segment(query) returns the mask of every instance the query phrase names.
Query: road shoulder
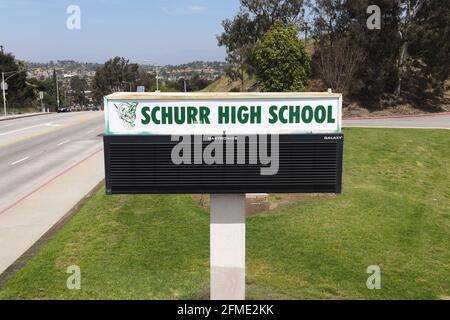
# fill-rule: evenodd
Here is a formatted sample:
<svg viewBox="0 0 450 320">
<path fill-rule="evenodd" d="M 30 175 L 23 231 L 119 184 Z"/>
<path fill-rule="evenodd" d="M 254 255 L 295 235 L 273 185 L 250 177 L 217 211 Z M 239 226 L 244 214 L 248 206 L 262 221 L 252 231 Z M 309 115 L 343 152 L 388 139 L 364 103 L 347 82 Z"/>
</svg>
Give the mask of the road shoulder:
<svg viewBox="0 0 450 320">
<path fill-rule="evenodd" d="M 16 120 L 17 119 L 33 117 L 38 116 L 49 115 L 54 113 L 52 112 L 42 112 L 38 113 L 33 113 L 27 114 L 13 115 L 4 117 L 0 117 L 0 121 Z"/>
<path fill-rule="evenodd" d="M 20 259 L 31 247 L 62 221 L 66 220 L 80 203 L 80 199 L 86 199 L 104 178 L 104 170 L 103 151 L 99 150 L 43 185 L 0 214 L 0 242 L 2 246 L 0 253 L 0 275 L 6 270 L 16 269 L 15 263 L 25 263 Z M 64 191 L 64 197 L 58 196 Z"/>
</svg>

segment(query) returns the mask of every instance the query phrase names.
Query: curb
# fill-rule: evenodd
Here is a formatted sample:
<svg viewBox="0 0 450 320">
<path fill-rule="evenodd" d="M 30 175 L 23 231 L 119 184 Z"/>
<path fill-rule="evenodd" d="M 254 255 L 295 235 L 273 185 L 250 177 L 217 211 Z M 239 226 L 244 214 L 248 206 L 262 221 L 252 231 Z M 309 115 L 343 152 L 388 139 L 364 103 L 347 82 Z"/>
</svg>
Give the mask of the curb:
<svg viewBox="0 0 450 320">
<path fill-rule="evenodd" d="M 104 184 L 104 178 L 94 186 L 94 187 L 87 191 L 85 195 L 73 206 L 54 224 L 38 239 L 18 258 L 8 267 L 4 271 L 0 273 L 0 288 L 3 287 L 10 277 L 26 265 L 26 263 L 38 253 L 57 233 L 62 227 L 74 217 L 88 200 L 99 191 Z M 53 181 L 62 176 L 69 171 L 99 153 L 103 151 L 103 148 L 94 152 L 89 155 L 58 174 L 44 183 L 43 184 L 0 212 L 2 214 L 16 205 L 34 193 L 38 191 Z"/>
<path fill-rule="evenodd" d="M 450 110 L 445 112 L 432 113 L 428 113 L 409 115 L 397 115 L 387 116 L 363 117 L 359 117 L 343 118 L 343 120 L 370 120 L 375 119 L 373 120 L 380 119 L 388 119 L 405 118 L 422 117 L 437 116 L 450 115 Z"/>
<path fill-rule="evenodd" d="M 38 116 L 54 114 L 54 112 L 49 112 L 47 113 L 43 113 L 25 114 L 16 116 L 2 117 L 1 116 L 0 121 L 5 121 L 18 119 L 31 117 Z"/>
<path fill-rule="evenodd" d="M 0 288 L 4 286 L 9 279 L 18 271 L 24 267 L 27 263 L 29 261 L 41 251 L 44 247 L 66 224 L 75 216 L 88 200 L 93 196 L 102 188 L 104 184 L 104 180 L 102 180 L 93 188 L 77 203 L 46 232 L 29 248 L 14 262 L 6 269 L 0 274 Z"/>
</svg>

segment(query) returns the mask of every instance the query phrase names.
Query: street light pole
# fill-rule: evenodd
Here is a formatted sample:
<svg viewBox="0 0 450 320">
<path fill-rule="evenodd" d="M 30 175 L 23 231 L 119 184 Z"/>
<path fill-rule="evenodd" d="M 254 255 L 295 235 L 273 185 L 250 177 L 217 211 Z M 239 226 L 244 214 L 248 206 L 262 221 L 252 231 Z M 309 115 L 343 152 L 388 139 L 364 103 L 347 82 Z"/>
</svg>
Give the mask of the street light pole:
<svg viewBox="0 0 450 320">
<path fill-rule="evenodd" d="M 57 75 L 56 76 L 56 85 L 57 101 L 57 108 L 59 108 L 60 102 L 59 91 L 59 87 Z"/>
<path fill-rule="evenodd" d="M 156 92 L 160 92 L 159 89 L 159 68 L 158 64 L 149 60 L 144 60 L 143 63 L 148 63 L 154 66 L 156 70 L 155 69 L 156 73 Z M 149 71 L 148 73 L 150 73 Z"/>
<path fill-rule="evenodd" d="M 6 86 L 4 74 L 6 73 L 2 72 L 2 84 L 3 100 L 4 110 L 4 114 L 5 118 L 7 116 L 6 107 L 6 101 L 5 86 Z"/>
<path fill-rule="evenodd" d="M 19 73 L 27 71 L 28 70 L 19 70 L 21 71 L 3 72 L 2 73 L 2 82 L 1 82 L 3 97 L 4 111 L 4 115 L 5 117 L 7 116 L 6 105 L 6 80 Z M 10 76 L 5 79 L 5 74 L 10 74 L 8 73 L 12 73 Z"/>
</svg>

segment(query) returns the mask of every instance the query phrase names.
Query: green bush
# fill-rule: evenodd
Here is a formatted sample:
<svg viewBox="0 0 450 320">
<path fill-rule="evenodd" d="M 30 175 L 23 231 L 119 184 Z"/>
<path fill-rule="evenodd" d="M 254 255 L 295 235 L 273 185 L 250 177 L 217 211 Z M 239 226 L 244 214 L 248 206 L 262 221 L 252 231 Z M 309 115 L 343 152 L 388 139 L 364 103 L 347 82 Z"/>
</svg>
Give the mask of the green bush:
<svg viewBox="0 0 450 320">
<path fill-rule="evenodd" d="M 255 50 L 255 66 L 257 79 L 262 91 L 284 92 L 289 91 L 303 91 L 306 87 L 310 69 L 311 59 L 302 43 L 297 37 L 298 31 L 295 26 L 291 24 L 285 27 L 282 22 L 276 22 L 256 45 Z"/>
</svg>

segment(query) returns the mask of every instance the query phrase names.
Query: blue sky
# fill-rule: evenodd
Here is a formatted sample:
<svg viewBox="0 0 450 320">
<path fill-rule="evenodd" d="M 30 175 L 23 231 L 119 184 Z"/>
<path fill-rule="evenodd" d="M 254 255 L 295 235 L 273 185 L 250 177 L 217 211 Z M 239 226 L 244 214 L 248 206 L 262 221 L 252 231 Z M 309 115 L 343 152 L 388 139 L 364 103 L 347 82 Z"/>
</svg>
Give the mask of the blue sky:
<svg viewBox="0 0 450 320">
<path fill-rule="evenodd" d="M 239 0 L 70 0 L 0 0 L 0 45 L 4 46 L 7 52 L 11 52 L 19 59 L 36 62 L 69 59 L 90 62 L 103 62 L 114 56 L 124 56 L 135 62 L 148 62 L 162 64 L 175 64 L 197 60 L 224 60 L 225 50 L 217 46 L 216 36 L 222 32 L 221 21 L 236 14 L 239 8 Z M 69 16 L 66 12 L 68 5 L 78 5 L 81 10 L 81 30 L 70 30 L 65 26 Z"/>
</svg>

